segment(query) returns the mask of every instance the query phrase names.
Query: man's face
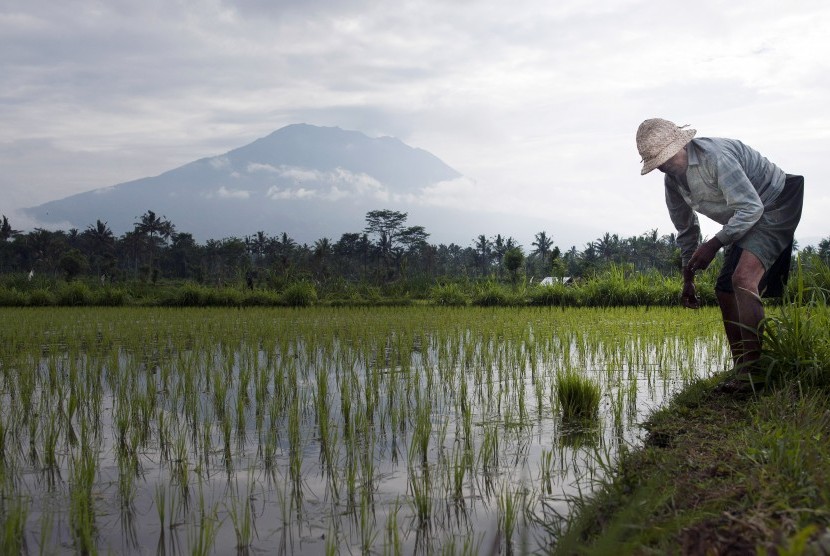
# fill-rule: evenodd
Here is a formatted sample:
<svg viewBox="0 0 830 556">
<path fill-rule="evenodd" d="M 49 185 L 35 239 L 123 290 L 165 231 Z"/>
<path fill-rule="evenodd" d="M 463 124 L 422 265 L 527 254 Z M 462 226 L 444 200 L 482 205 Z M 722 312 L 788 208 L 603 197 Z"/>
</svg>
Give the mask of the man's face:
<svg viewBox="0 0 830 556">
<path fill-rule="evenodd" d="M 680 176 L 685 174 L 688 164 L 688 158 L 686 150 L 684 146 L 672 157 L 658 167 L 659 170 L 666 174 L 672 174 L 670 175 Z"/>
</svg>

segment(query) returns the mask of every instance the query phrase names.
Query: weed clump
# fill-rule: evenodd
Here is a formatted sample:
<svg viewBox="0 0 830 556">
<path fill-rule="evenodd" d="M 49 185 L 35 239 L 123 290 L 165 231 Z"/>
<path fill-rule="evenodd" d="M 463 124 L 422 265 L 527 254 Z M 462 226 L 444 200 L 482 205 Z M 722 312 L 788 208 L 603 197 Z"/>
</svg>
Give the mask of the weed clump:
<svg viewBox="0 0 830 556">
<path fill-rule="evenodd" d="M 518 298 L 504 286 L 494 282 L 487 282 L 474 293 L 472 300 L 473 305 L 485 307 L 506 306 L 514 306 L 521 305 Z"/>
<path fill-rule="evenodd" d="M 304 307 L 313 305 L 317 300 L 317 292 L 313 284 L 306 282 L 297 282 L 288 286 L 282 293 L 282 304 L 286 306 L 297 307 Z"/>
<path fill-rule="evenodd" d="M 87 285 L 81 282 L 72 282 L 63 286 L 57 293 L 57 302 L 59 305 L 72 306 L 78 306 L 89 305 L 93 297 L 91 290 Z"/>
<path fill-rule="evenodd" d="M 52 306 L 56 304 L 56 298 L 48 289 L 38 288 L 30 291 L 28 298 L 28 305 L 36 307 L 41 307 Z"/>
<path fill-rule="evenodd" d="M 0 306 L 5 307 L 9 307 L 22 306 L 26 305 L 26 295 L 14 288 L 4 288 L 0 288 Z"/>
<path fill-rule="evenodd" d="M 433 303 L 440 306 L 465 306 L 468 302 L 468 297 L 464 292 L 459 284 L 455 283 L 448 283 L 435 286 L 431 290 L 429 296 Z"/>
</svg>

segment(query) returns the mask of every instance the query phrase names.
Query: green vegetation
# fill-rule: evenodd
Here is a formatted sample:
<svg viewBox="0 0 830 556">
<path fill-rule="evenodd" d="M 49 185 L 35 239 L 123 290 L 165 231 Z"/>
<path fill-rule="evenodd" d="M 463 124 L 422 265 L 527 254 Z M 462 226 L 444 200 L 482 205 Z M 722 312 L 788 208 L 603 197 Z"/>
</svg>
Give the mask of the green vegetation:
<svg viewBox="0 0 830 556">
<path fill-rule="evenodd" d="M 421 292 L 400 293 L 395 290 L 368 286 L 338 287 L 321 291 L 309 280 L 285 281 L 278 290 L 265 287 L 251 289 L 241 285 L 229 286 L 210 286 L 191 282 L 161 281 L 154 284 L 131 282 L 118 285 L 102 284 L 94 280 L 57 281 L 41 278 L 28 282 L 15 276 L 0 277 L 0 306 L 12 307 L 77 306 L 254 307 L 305 307 L 313 305 L 334 306 L 404 306 L 414 304 L 431 304 L 439 306 L 519 307 L 526 306 L 593 307 L 658 306 L 676 306 L 681 290 L 680 276 L 666 277 L 654 272 L 643 274 L 634 273 L 612 265 L 608 270 L 571 284 L 556 283 L 551 285 L 520 283 L 513 285 L 503 283 L 495 279 L 451 281 L 443 281 Z M 713 286 L 716 269 L 711 269 L 699 281 L 702 304 L 715 305 Z"/>
<path fill-rule="evenodd" d="M 627 239 L 608 232 L 583 247 L 560 250 L 545 230 L 537 233 L 527 252 L 513 237 L 477 235 L 468 246 L 428 244 L 429 233 L 421 226 L 408 226 L 406 213 L 386 209 L 367 212 L 363 231 L 343 234 L 338 241 L 322 238 L 311 244 L 299 244 L 286 233 L 271 237 L 261 230 L 243 238 L 211 239 L 200 245 L 189 233 L 178 231 L 173 223 L 149 210 L 137 219 L 134 229 L 117 238 L 103 220 L 82 230 L 56 231 L 38 229 L 25 233 L 13 229 L 5 215 L 0 222 L 0 306 L 247 306 L 373 306 L 430 303 L 445 306 L 560 306 L 564 307 L 675 306 L 680 292 L 680 256 L 673 234 L 659 235 L 656 229 Z M 816 286 L 830 287 L 830 237 L 800 252 Z M 714 304 L 713 283 L 721 256 L 702 277 L 698 290 L 704 304 Z M 552 285 L 540 286 L 544 277 L 554 280 Z"/>
<path fill-rule="evenodd" d="M 600 385 L 594 380 L 572 370 L 563 373 L 559 376 L 556 386 L 556 393 L 564 421 L 584 420 L 589 421 L 597 419 L 601 394 Z"/>
<path fill-rule="evenodd" d="M 830 368 L 830 312 L 825 301 L 826 291 L 809 285 L 815 281 L 799 271 L 790 299 L 770 314 L 764 324 L 763 376 L 755 394 L 739 398 L 716 392 L 717 379 L 698 380 L 645 422 L 648 433 L 644 447 L 624 453 L 608 472 L 593 497 L 573 499 L 576 510 L 567 522 L 551 529 L 559 540 L 555 554 L 609 554 L 681 553 L 696 554 L 823 554 L 830 540 Z"/>
<path fill-rule="evenodd" d="M 186 231 L 178 231 L 173 223 L 149 210 L 137 219 L 132 230 L 117 237 L 102 219 L 82 230 L 54 231 L 39 229 L 24 233 L 14 229 L 3 215 L 0 237 L 0 272 L 7 290 L 30 291 L 33 284 L 54 290 L 57 283 L 80 281 L 92 286 L 111 285 L 130 289 L 134 298 L 146 299 L 145 292 L 136 292 L 136 284 L 154 285 L 194 283 L 204 286 L 283 292 L 290 283 L 311 282 L 322 299 L 348 300 L 355 296 L 366 297 L 370 288 L 386 299 L 425 299 L 436 284 L 459 283 L 469 297 L 471 284 L 490 280 L 515 288 L 539 282 L 545 276 L 590 278 L 608 270 L 613 265 L 626 268 L 626 275 L 653 272 L 665 277 L 679 274 L 679 253 L 672 235 L 659 236 L 656 230 L 625 239 L 608 233 L 579 250 L 574 246 L 563 253 L 545 231 L 538 232 L 527 252 L 513 237 L 479 235 L 468 245 L 428 244 L 429 233 L 421 226 L 409 226 L 406 213 L 386 209 L 368 211 L 362 231 L 343 234 L 338 241 L 323 237 L 310 244 L 299 244 L 286 233 L 270 236 L 261 230 L 243 238 L 210 239 L 201 245 Z"/>
<path fill-rule="evenodd" d="M 471 247 L 429 246 L 423 228 L 405 226 L 406 214 L 372 210 L 363 233 L 301 247 L 286 236 L 231 239 L 200 245 L 149 210 L 130 233 L 116 240 L 103 222 L 81 233 L 37 231 L 20 235 L 7 226 L 0 247 L 0 539 L 14 554 L 68 547 L 79 553 L 147 551 L 149 530 L 158 552 L 220 553 L 261 551 L 376 552 L 573 552 L 762 551 L 796 553 L 824 532 L 830 513 L 827 502 L 830 328 L 826 299 L 830 278 L 824 246 L 804 255 L 784 303 L 770 308 L 764 325 L 763 390 L 741 401 L 712 392 L 712 377 L 730 364 L 712 289 L 718 264 L 699 277 L 704 310 L 675 309 L 680 290 L 673 239 L 650 234 L 624 240 L 607 234 L 581 251 L 560 252 L 542 231 L 528 256 L 511 238 L 478 236 Z M 678 390 L 683 394 L 649 418 L 646 445 L 636 450 L 638 423 Z M 541 286 L 541 275 L 577 278 Z"/>
<path fill-rule="evenodd" d="M 587 490 L 597 456 L 613 460 L 621 446 L 634 441 L 634 427 L 646 410 L 683 385 L 724 368 L 726 351 L 717 310 L 709 308 L 696 312 L 657 308 L 343 307 L 71 307 L 6 307 L 0 310 L 0 526 L 8 546 L 44 547 L 45 552 L 64 545 L 78 552 L 140 552 L 155 544 L 158 550 L 203 554 L 266 550 L 350 551 L 431 552 L 450 545 L 467 553 L 497 545 L 506 553 L 549 549 L 548 526 L 563 495 Z M 564 372 L 587 375 L 603 395 L 590 430 L 575 431 L 560 418 L 557 384 Z"/>
</svg>

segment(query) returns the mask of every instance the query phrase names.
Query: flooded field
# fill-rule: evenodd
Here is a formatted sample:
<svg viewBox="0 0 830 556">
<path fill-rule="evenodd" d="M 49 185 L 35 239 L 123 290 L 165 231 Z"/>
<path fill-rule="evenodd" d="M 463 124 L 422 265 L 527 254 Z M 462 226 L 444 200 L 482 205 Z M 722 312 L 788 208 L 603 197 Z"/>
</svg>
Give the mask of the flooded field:
<svg viewBox="0 0 830 556">
<path fill-rule="evenodd" d="M 589 491 L 623 445 L 636 445 L 641 434 L 638 423 L 673 392 L 695 378 L 725 369 L 728 356 L 717 309 L 505 309 L 413 307 L 409 308 L 215 309 L 84 308 L 72 309 L 0 309 L 0 534 L 5 546 L 19 546 L 30 554 L 92 553 L 171 554 L 285 553 L 290 554 L 511 553 L 541 551 L 552 543 L 570 498 Z M 599 410 L 585 419 L 563 418 L 557 391 L 561 378 L 575 373 L 588 379 L 600 392 Z"/>
</svg>

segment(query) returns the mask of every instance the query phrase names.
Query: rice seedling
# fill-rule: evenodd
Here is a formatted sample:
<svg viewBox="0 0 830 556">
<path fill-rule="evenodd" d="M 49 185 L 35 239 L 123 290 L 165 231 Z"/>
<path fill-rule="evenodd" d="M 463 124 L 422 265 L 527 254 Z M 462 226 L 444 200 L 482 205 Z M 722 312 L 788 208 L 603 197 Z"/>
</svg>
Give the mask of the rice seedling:
<svg viewBox="0 0 830 556">
<path fill-rule="evenodd" d="M 84 442 L 78 452 L 71 458 L 70 481 L 69 516 L 72 537 L 76 550 L 82 553 L 91 553 L 96 552 L 96 513 L 93 492 L 97 467 L 97 461 L 89 446 Z M 84 438 L 82 442 L 88 439 Z"/>
<path fill-rule="evenodd" d="M 230 495 L 230 501 L 227 507 L 236 539 L 236 547 L 237 551 L 247 552 L 253 543 L 255 531 L 256 531 L 253 516 L 252 504 L 254 483 L 249 479 L 247 492 L 240 498 L 238 482 Z"/>
<path fill-rule="evenodd" d="M 204 502 L 203 494 L 200 491 L 200 509 L 197 522 L 188 527 L 188 541 L 190 552 L 195 556 L 206 556 L 212 553 L 217 534 L 221 525 L 216 507 L 206 508 Z"/>
<path fill-rule="evenodd" d="M 430 477 L 429 469 L 424 469 L 419 472 L 411 469 L 409 475 L 409 481 L 411 496 L 411 500 L 414 512 L 417 519 L 419 528 L 424 528 L 430 526 L 432 515 L 432 483 Z"/>
<path fill-rule="evenodd" d="M 497 502 L 499 518 L 499 529 L 504 541 L 506 554 L 513 554 L 515 550 L 514 545 L 514 535 L 516 531 L 521 503 L 520 497 L 523 495 L 519 492 L 511 492 L 509 487 L 505 487 L 498 497 Z"/>
<path fill-rule="evenodd" d="M 601 394 L 599 384 L 594 380 L 588 377 L 571 372 L 559 374 L 556 388 L 558 401 L 564 419 L 590 419 L 596 417 L 598 411 Z"/>
</svg>

